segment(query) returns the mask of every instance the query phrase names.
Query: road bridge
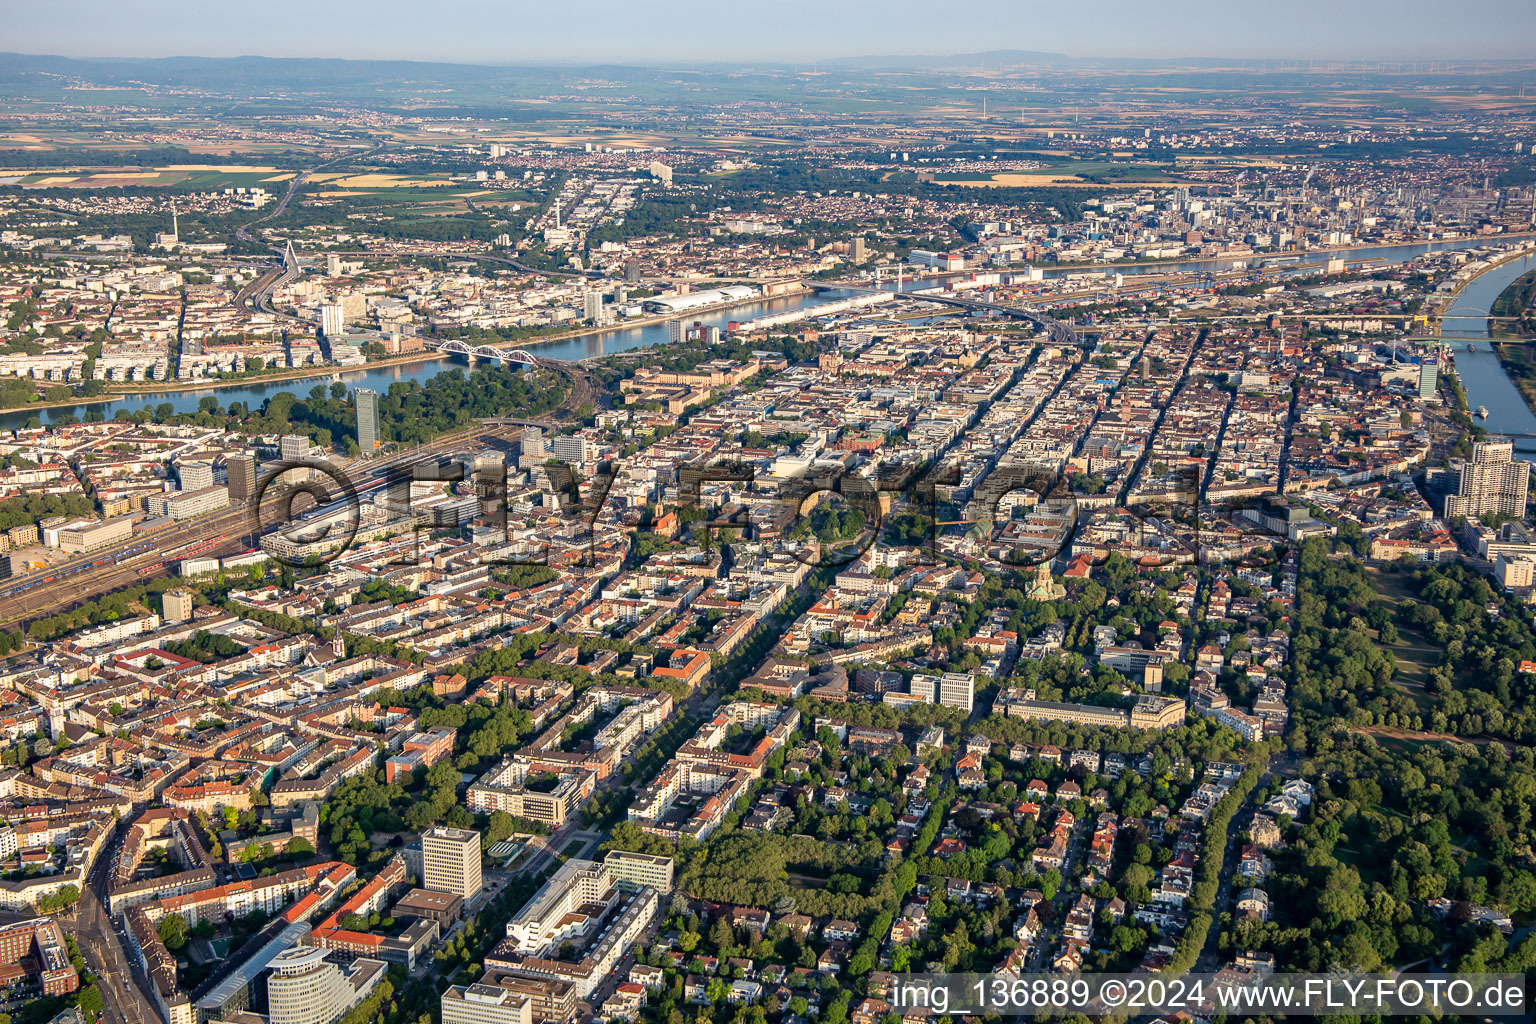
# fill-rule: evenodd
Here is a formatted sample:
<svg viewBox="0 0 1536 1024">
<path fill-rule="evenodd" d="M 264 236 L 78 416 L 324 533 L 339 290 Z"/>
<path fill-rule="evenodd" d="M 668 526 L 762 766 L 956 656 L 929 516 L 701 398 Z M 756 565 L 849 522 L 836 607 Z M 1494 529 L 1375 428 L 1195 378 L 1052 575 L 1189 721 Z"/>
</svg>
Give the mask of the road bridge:
<svg viewBox="0 0 1536 1024">
<path fill-rule="evenodd" d="M 461 340 L 439 341 L 424 339 L 425 346 L 443 354 L 465 357 L 472 365 L 481 360 L 492 360 L 521 367 L 532 368 L 542 367 L 555 368 L 563 365 L 563 361 L 539 357 L 522 348 L 506 348 L 488 344 L 472 345 Z"/>
<path fill-rule="evenodd" d="M 533 427 L 552 432 L 558 432 L 561 428 L 561 424 L 551 420 L 530 418 L 493 417 L 481 419 L 479 423 L 488 428 L 512 426 L 527 428 Z"/>
<path fill-rule="evenodd" d="M 908 298 L 960 307 L 967 309 L 992 311 L 1011 317 L 1028 321 L 1047 333 L 1053 343 L 1063 345 L 1084 345 L 1085 343 L 1074 328 L 1064 322 L 1039 312 L 1007 305 L 940 293 L 908 294 Z"/>
</svg>

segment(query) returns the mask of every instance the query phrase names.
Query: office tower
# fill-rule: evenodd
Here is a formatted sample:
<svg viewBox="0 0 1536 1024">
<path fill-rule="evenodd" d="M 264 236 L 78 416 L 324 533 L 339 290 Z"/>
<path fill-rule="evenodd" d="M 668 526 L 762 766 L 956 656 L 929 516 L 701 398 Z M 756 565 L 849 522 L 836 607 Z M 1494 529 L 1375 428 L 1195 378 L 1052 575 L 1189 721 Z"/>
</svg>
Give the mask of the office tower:
<svg viewBox="0 0 1536 1024">
<path fill-rule="evenodd" d="M 281 436 L 279 446 L 281 458 L 292 460 L 301 459 L 307 456 L 311 446 L 310 439 L 305 435 L 298 435 L 290 434 Z"/>
<path fill-rule="evenodd" d="M 554 438 L 548 445 L 548 449 L 555 458 L 567 463 L 578 464 L 596 461 L 598 452 L 596 444 L 582 435 L 564 435 Z"/>
<path fill-rule="evenodd" d="M 344 308 L 340 302 L 329 302 L 321 304 L 321 329 L 325 337 L 330 338 L 338 337 L 343 333 L 345 320 Z"/>
<path fill-rule="evenodd" d="M 547 453 L 547 447 L 542 429 L 537 427 L 529 427 L 524 430 L 521 442 L 521 454 L 526 457 L 537 458 L 544 458 Z"/>
<path fill-rule="evenodd" d="M 1433 358 L 1426 358 L 1420 364 L 1418 382 L 1418 397 L 1429 399 L 1437 396 L 1438 361 Z"/>
<path fill-rule="evenodd" d="M 331 277 L 340 277 L 342 272 L 341 259 L 339 255 L 332 253 L 326 255 L 326 276 Z"/>
<path fill-rule="evenodd" d="M 358 388 L 355 392 L 358 443 L 365 454 L 370 454 L 378 447 L 378 394 L 374 389 Z"/>
<path fill-rule="evenodd" d="M 1446 496 L 1444 511 L 1446 517 L 1473 517 L 1488 513 L 1523 516 L 1525 512 L 1529 486 L 1530 464 L 1514 458 L 1514 443 L 1509 438 L 1475 443 L 1472 458 L 1462 465 L 1456 494 Z"/>
<path fill-rule="evenodd" d="M 864 238 L 861 236 L 853 239 L 850 245 L 850 255 L 853 262 L 863 262 L 867 256 L 867 246 Z"/>
<path fill-rule="evenodd" d="M 162 618 L 165 623 L 172 624 L 187 621 L 192 617 L 193 607 L 193 595 L 187 590 L 171 590 L 162 595 Z"/>
<path fill-rule="evenodd" d="M 584 296 L 584 314 L 586 319 L 597 322 L 603 318 L 603 295 L 598 289 L 588 289 Z"/>
<path fill-rule="evenodd" d="M 683 320 L 678 319 L 667 321 L 668 339 L 669 343 L 676 343 L 685 340 L 686 331 Z"/>
<path fill-rule="evenodd" d="M 641 280 L 641 267 L 638 259 L 631 257 L 625 261 L 624 267 L 625 281 L 630 284 L 637 283 Z"/>
<path fill-rule="evenodd" d="M 234 501 L 248 501 L 256 498 L 256 462 L 253 456 L 241 455 L 227 456 L 226 463 L 230 496 Z"/>
<path fill-rule="evenodd" d="M 912 677 L 909 691 L 914 699 L 927 703 L 934 703 L 936 698 L 936 677 L 918 674 Z"/>
<path fill-rule="evenodd" d="M 387 965 L 382 961 L 364 958 L 353 961 L 345 974 L 340 966 L 329 960 L 326 950 L 308 946 L 295 946 L 281 952 L 270 961 L 271 972 L 267 978 L 268 1016 L 269 1024 L 329 1024 L 339 1019 L 353 1006 L 362 1001 L 383 976 Z"/>
<path fill-rule="evenodd" d="M 964 710 L 970 712 L 973 708 L 975 684 L 974 676 L 969 673 L 947 672 L 940 678 L 938 700 L 939 704 Z"/>
<path fill-rule="evenodd" d="M 191 491 L 213 486 L 214 482 L 214 469 L 212 461 L 198 460 L 182 460 L 176 465 L 180 482 L 180 489 L 184 491 Z"/>
<path fill-rule="evenodd" d="M 498 479 L 505 475 L 506 469 L 506 456 L 501 452 L 487 449 L 474 455 L 471 461 L 470 467 L 475 476 L 490 476 Z"/>
<path fill-rule="evenodd" d="M 423 860 L 423 888 L 439 892 L 451 893 L 467 900 L 478 894 L 482 884 L 481 865 L 481 836 L 477 831 L 438 826 L 422 834 Z"/>
<path fill-rule="evenodd" d="M 451 986 L 443 993 L 440 1003 L 442 1024 L 533 1024 L 533 1000 L 529 995 L 515 992 L 499 985 L 478 982 L 467 986 Z"/>
</svg>

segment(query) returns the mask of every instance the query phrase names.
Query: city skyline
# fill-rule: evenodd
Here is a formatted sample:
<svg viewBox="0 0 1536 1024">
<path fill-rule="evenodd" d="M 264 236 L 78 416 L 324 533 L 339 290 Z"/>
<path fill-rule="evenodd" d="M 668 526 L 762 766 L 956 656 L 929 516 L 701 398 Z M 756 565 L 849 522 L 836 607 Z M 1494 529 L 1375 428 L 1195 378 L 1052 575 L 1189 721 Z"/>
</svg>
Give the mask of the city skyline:
<svg viewBox="0 0 1536 1024">
<path fill-rule="evenodd" d="M 1383 1017 L 1436 989 L 1467 1019 L 1517 1015 L 1536 942 L 1536 5 L 1495 0 L 1463 11 L 1417 1 L 1256 5 L 777 3 L 748 9 L 623 5 L 111 5 L 88 0 L 66 11 L 16 10 L 4 45 L 97 58 L 0 53 L 0 906 L 5 1005 L 31 1024 L 873 1024 L 1039 1012 L 1103 1016 L 1116 982 L 1151 980 L 1140 1015 L 1204 1021 L 1233 992 L 1260 1015 L 1343 975 L 1328 1009 Z"/>
</svg>

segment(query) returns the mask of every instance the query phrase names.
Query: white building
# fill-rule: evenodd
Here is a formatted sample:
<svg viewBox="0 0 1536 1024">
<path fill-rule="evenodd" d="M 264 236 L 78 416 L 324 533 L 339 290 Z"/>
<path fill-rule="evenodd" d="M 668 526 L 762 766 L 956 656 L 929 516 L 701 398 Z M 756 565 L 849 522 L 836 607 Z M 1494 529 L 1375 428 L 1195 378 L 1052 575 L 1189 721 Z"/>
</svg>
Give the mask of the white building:
<svg viewBox="0 0 1536 1024">
<path fill-rule="evenodd" d="M 324 336 L 328 338 L 338 337 L 344 332 L 345 316 L 344 309 L 341 303 L 325 303 L 320 306 L 321 318 L 321 329 Z"/>
<path fill-rule="evenodd" d="M 442 994 L 440 1005 L 442 1024 L 533 1024 L 533 1000 L 526 994 L 516 993 L 497 985 L 476 983 L 468 986 L 452 986 Z"/>
<path fill-rule="evenodd" d="M 363 958 L 353 961 L 345 973 L 340 966 L 330 961 L 326 950 L 307 946 L 295 946 L 280 953 L 270 961 L 271 974 L 267 978 L 269 1024 L 331 1024 L 364 999 L 383 976 L 387 966 L 383 961 Z"/>
<path fill-rule="evenodd" d="M 947 672 L 941 677 L 938 692 L 938 704 L 963 709 L 968 713 L 973 709 L 975 688 L 975 676 L 969 673 Z"/>
<path fill-rule="evenodd" d="M 423 864 L 423 888 L 438 892 L 451 893 L 467 900 L 478 894 L 482 886 L 481 855 L 481 836 L 477 831 L 444 827 L 435 827 L 422 834 Z"/>
</svg>

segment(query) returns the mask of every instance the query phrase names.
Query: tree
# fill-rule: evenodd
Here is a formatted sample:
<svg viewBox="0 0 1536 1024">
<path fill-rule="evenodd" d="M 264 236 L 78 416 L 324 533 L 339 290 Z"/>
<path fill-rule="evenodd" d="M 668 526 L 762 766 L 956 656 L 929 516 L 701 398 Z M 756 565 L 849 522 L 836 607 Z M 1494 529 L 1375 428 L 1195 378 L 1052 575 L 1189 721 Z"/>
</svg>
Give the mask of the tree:
<svg viewBox="0 0 1536 1024">
<path fill-rule="evenodd" d="M 173 952 L 178 951 L 186 945 L 189 931 L 188 926 L 184 918 L 179 913 L 171 913 L 161 918 L 156 927 L 157 933 L 167 949 Z"/>
<path fill-rule="evenodd" d="M 487 845 L 494 845 L 509 839 L 516 829 L 516 822 L 512 815 L 506 812 L 497 810 L 490 815 L 487 828 L 485 832 L 484 841 Z"/>
<path fill-rule="evenodd" d="M 45 913 L 62 910 L 72 905 L 79 900 L 80 892 L 79 887 L 71 883 L 61 887 L 56 894 L 43 897 L 37 901 L 37 908 Z"/>
<path fill-rule="evenodd" d="M 734 944 L 734 932 L 726 915 L 723 911 L 717 917 L 710 931 L 710 940 L 718 952 Z"/>
<path fill-rule="evenodd" d="M 79 991 L 77 998 L 77 1005 L 86 1015 L 88 1019 L 99 1019 L 104 1012 L 105 1008 L 104 1001 L 97 985 L 92 984 L 86 986 Z"/>
</svg>

